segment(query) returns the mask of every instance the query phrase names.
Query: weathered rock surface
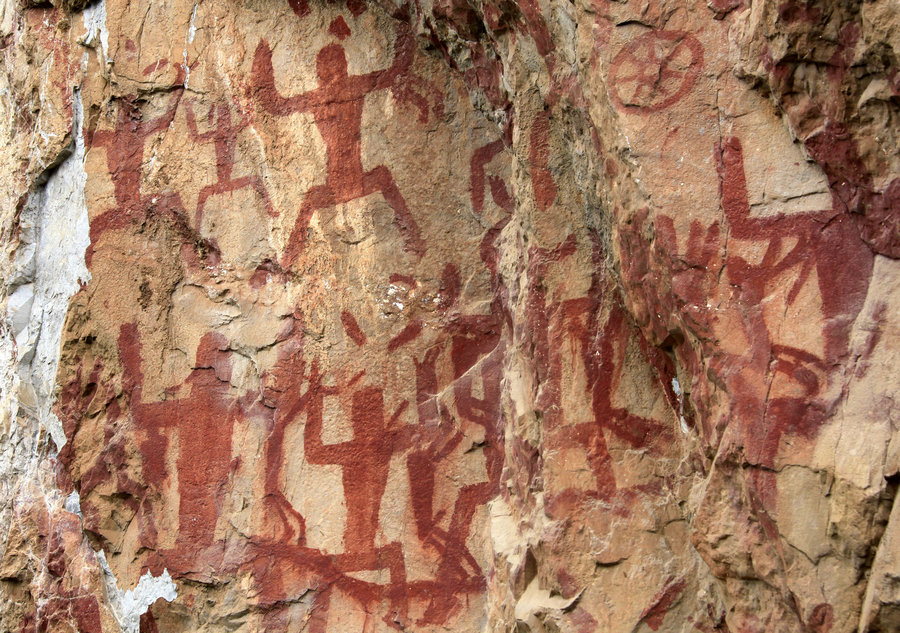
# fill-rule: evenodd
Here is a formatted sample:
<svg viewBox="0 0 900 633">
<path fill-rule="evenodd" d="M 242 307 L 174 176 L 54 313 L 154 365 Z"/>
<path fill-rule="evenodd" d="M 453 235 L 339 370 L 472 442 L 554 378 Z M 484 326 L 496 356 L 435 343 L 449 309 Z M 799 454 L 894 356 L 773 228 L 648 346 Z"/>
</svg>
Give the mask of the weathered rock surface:
<svg viewBox="0 0 900 633">
<path fill-rule="evenodd" d="M 900 145 L 898 141 L 900 15 L 896 1 L 630 0 L 398 3 L 348 0 L 16 2 L 0 1 L 2 160 L 0 406 L 0 630 L 22 632 L 349 631 L 527 631 L 872 632 L 900 630 L 900 392 Z"/>
</svg>

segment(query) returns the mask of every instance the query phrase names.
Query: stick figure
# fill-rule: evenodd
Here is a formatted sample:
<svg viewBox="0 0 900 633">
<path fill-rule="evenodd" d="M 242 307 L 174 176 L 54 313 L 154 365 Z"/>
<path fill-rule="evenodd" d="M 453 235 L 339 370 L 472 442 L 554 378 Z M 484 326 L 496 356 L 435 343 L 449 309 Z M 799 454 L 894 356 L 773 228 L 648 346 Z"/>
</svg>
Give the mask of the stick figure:
<svg viewBox="0 0 900 633">
<path fill-rule="evenodd" d="M 107 167 L 112 178 L 114 187 L 114 196 L 119 209 L 131 210 L 139 205 L 141 200 L 140 187 L 144 145 L 147 138 L 168 128 L 172 122 L 184 89 L 180 87 L 175 89 L 172 101 L 164 113 L 155 119 L 144 121 L 140 109 L 141 100 L 135 94 L 120 98 L 114 130 L 88 130 L 88 144 L 89 148 L 98 147 L 106 148 Z"/>
<path fill-rule="evenodd" d="M 741 313 L 747 338 L 755 342 L 740 359 L 729 359 L 729 363 L 752 367 L 758 376 L 773 376 L 766 383 L 768 391 L 776 374 L 782 373 L 798 387 L 798 395 L 771 397 L 761 393 L 743 376 L 748 371 L 734 372 L 736 401 L 733 412 L 743 420 L 744 443 L 750 459 L 764 468 L 751 471 L 763 509 L 769 510 L 774 506 L 776 493 L 774 466 L 783 436 L 790 433 L 813 439 L 830 414 L 830 405 L 819 397 L 833 367 L 840 365 L 849 348 L 850 328 L 863 304 L 872 274 L 873 254 L 860 236 L 858 227 L 851 217 L 841 212 L 837 203 L 832 208 L 812 212 L 756 217 L 752 215 L 745 172 L 742 144 L 737 137 L 730 137 L 716 145 L 715 154 L 720 184 L 720 198 L 731 236 L 740 239 L 769 241 L 760 263 L 752 264 L 739 255 L 729 255 L 726 262 L 730 282 L 740 292 Z M 797 276 L 786 297 L 787 306 L 792 305 L 809 280 L 815 279 L 821 301 L 823 353 L 820 357 L 805 350 L 774 343 L 761 307 L 773 282 L 791 269 L 797 270 Z M 797 239 L 793 247 L 789 247 L 791 237 Z"/>
<path fill-rule="evenodd" d="M 230 110 L 227 104 L 220 104 L 209 109 L 208 118 L 208 131 L 199 134 L 196 118 L 191 103 L 186 101 L 187 122 L 192 138 L 201 142 L 211 140 L 215 143 L 217 182 L 203 187 L 199 193 L 195 217 L 195 227 L 199 231 L 201 226 L 203 210 L 208 197 L 215 194 L 226 193 L 251 186 L 264 201 L 267 214 L 272 217 L 276 215 L 269 195 L 260 177 L 255 175 L 232 178 L 231 174 L 235 161 L 234 155 L 237 135 L 248 123 L 246 115 L 241 117 L 240 123 L 233 124 Z"/>
</svg>

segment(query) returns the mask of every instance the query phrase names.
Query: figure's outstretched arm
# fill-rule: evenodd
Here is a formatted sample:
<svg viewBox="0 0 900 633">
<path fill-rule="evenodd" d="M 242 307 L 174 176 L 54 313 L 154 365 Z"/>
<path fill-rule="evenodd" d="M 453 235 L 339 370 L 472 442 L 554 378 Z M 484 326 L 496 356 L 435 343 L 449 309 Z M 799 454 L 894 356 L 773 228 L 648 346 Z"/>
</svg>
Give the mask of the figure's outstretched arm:
<svg viewBox="0 0 900 633">
<path fill-rule="evenodd" d="M 169 127 L 174 119 L 176 111 L 184 91 L 184 88 L 177 88 L 174 92 L 173 100 L 167 111 L 162 115 L 155 119 L 143 123 L 140 128 L 140 134 L 145 137 L 164 130 Z"/>
<path fill-rule="evenodd" d="M 411 66 L 415 49 L 415 40 L 407 24 L 400 22 L 398 25 L 394 59 L 391 66 L 387 69 L 373 73 L 375 80 L 375 89 L 383 89 L 391 86 L 398 76 L 407 72 Z"/>
<path fill-rule="evenodd" d="M 214 136 L 214 130 L 210 130 L 202 134 L 198 130 L 196 118 L 191 102 L 187 101 L 185 104 L 187 124 L 192 137 L 197 140 L 204 141 Z M 210 123 L 212 117 L 210 116 Z"/>
<path fill-rule="evenodd" d="M 321 437 L 323 428 L 323 396 L 335 392 L 322 384 L 317 362 L 312 362 L 308 390 L 305 395 L 306 399 L 305 407 L 307 415 L 304 431 L 304 456 L 307 462 L 311 464 L 324 465 L 340 463 L 340 444 L 324 444 Z"/>
<path fill-rule="evenodd" d="M 789 228 L 783 222 L 785 215 L 781 213 L 765 217 L 752 217 L 741 141 L 736 137 L 729 137 L 716 144 L 715 157 L 719 180 L 721 204 L 733 235 L 742 238 L 758 238 L 774 231 L 784 231 Z"/>
<path fill-rule="evenodd" d="M 272 51 L 267 42 L 263 40 L 258 45 L 255 53 L 251 77 L 251 95 L 254 100 L 260 103 L 267 112 L 278 115 L 286 115 L 296 112 L 307 110 L 309 106 L 309 98 L 305 93 L 286 98 L 279 93 L 275 85 L 274 72 L 272 61 Z"/>
<path fill-rule="evenodd" d="M 109 130 L 93 130 L 87 129 L 84 134 L 86 147 L 90 149 L 94 147 L 107 147 L 111 142 L 114 137 L 113 131 Z"/>
</svg>

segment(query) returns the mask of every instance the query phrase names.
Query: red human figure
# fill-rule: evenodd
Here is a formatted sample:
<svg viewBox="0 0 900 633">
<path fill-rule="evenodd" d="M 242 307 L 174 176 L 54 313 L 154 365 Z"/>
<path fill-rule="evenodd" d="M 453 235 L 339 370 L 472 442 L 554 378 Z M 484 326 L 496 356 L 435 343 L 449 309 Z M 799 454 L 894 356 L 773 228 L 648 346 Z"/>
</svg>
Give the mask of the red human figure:
<svg viewBox="0 0 900 633">
<path fill-rule="evenodd" d="M 404 425 L 395 425 L 407 406 L 404 402 L 386 423 L 384 418 L 382 390 L 371 387 L 360 387 L 353 396 L 350 415 L 354 438 L 342 444 L 323 444 L 321 437 L 325 398 L 337 396 L 344 390 L 355 387 L 365 375 L 362 371 L 341 385 L 326 386 L 317 361 L 307 362 L 303 357 L 303 336 L 299 331 L 285 333 L 288 339 L 275 367 L 267 373 L 263 391 L 263 404 L 275 411 L 265 447 L 265 504 L 280 517 L 288 538 L 261 539 L 281 551 L 294 551 L 297 566 L 319 576 L 314 616 L 309 623 L 311 633 L 322 633 L 327 630 L 330 598 L 335 587 L 359 602 L 368 614 L 386 601 L 391 605 L 384 621 L 395 628 L 406 623 L 408 592 L 402 546 L 396 542 L 378 547 L 375 543 L 381 500 L 386 488 L 391 456 L 409 445 L 411 435 Z M 306 546 L 304 518 L 295 510 L 282 491 L 282 471 L 285 458 L 285 431 L 302 414 L 307 415 L 304 433 L 305 461 L 311 464 L 342 464 L 348 518 L 345 533 L 345 553 L 329 555 Z M 391 581 L 385 586 L 361 581 L 350 575 L 354 572 L 388 569 Z M 346 312 L 341 318 L 359 340 L 365 339 L 352 316 Z"/>
<path fill-rule="evenodd" d="M 477 366 L 467 363 L 462 372 L 457 364 L 453 374 L 459 374 L 453 387 L 454 400 L 458 414 L 464 420 L 484 429 L 484 439 L 471 448 L 483 450 L 487 477 L 484 481 L 466 485 L 460 488 L 451 510 L 447 530 L 438 526 L 446 511 L 434 513 L 433 500 L 435 489 L 435 465 L 444 460 L 464 439 L 448 412 L 440 410 L 441 421 L 433 425 L 428 433 L 413 444 L 419 448 L 408 455 L 407 465 L 418 536 L 424 544 L 432 547 L 441 555 L 433 582 L 418 582 L 412 589 L 429 603 L 418 623 L 422 625 L 444 623 L 458 607 L 464 594 L 483 590 L 485 585 L 483 571 L 471 552 L 467 543 L 476 512 L 498 493 L 503 468 L 504 452 L 499 406 L 502 357 L 504 349 L 492 331 L 486 335 L 495 346 L 492 352 L 478 360 Z M 483 397 L 474 397 L 473 378 L 474 373 L 480 373 Z M 429 376 L 433 371 L 425 370 L 418 389 L 431 387 Z M 419 412 L 438 405 L 432 397 L 424 400 Z"/>
<path fill-rule="evenodd" d="M 101 147 L 106 148 L 107 167 L 113 181 L 116 202 L 120 210 L 133 211 L 141 202 L 140 185 L 144 145 L 147 138 L 168 128 L 172 123 L 183 89 L 177 87 L 171 104 L 165 113 L 154 119 L 146 121 L 142 120 L 141 103 L 137 97 L 133 96 L 122 97 L 119 101 L 115 130 L 88 131 L 88 148 Z"/>
<path fill-rule="evenodd" d="M 123 228 L 136 219 L 153 214 L 161 215 L 171 220 L 184 245 L 183 254 L 192 265 L 199 265 L 199 259 L 194 250 L 195 243 L 201 242 L 214 253 L 217 249 L 211 243 L 199 239 L 188 223 L 180 196 L 172 192 L 163 192 L 145 196 L 141 194 L 141 181 L 145 142 L 150 137 L 167 129 L 173 121 L 184 90 L 181 84 L 173 90 L 171 102 L 165 113 L 151 120 L 143 120 L 141 101 L 137 96 L 131 95 L 120 98 L 114 130 L 87 130 L 86 144 L 89 148 L 102 147 L 106 149 L 107 168 L 114 185 L 115 206 L 90 221 L 90 245 L 86 252 L 86 264 L 90 266 L 96 244 L 105 231 Z M 181 77 L 182 82 L 184 69 L 178 66 Z"/>
<path fill-rule="evenodd" d="M 312 114 L 327 149 L 326 184 L 312 187 L 306 194 L 291 234 L 288 247 L 282 263 L 288 269 L 305 246 L 309 224 L 315 211 L 351 201 L 380 191 L 394 210 L 394 219 L 403 238 L 406 250 L 422 257 L 426 248 L 418 226 L 387 167 L 382 164 L 367 172 L 363 169 L 361 131 L 364 97 L 372 91 L 390 88 L 400 74 L 408 70 L 412 60 L 414 42 L 404 25 L 398 31 L 394 61 L 389 68 L 361 75 L 348 75 L 344 48 L 338 44 L 331 44 L 321 49 L 317 56 L 318 87 L 306 93 L 287 97 L 280 95 L 275 87 L 271 48 L 263 40 L 256 49 L 253 67 L 253 89 L 257 99 L 268 112 L 281 116 L 307 111 Z"/>
<path fill-rule="evenodd" d="M 314 386 L 311 379 L 310 389 L 317 395 L 306 402 L 307 419 L 304 434 L 305 460 L 312 465 L 341 465 L 347 515 L 344 537 L 345 552 L 335 557 L 338 568 L 344 572 L 389 568 L 391 581 L 389 590 L 391 603 L 396 610 L 394 619 L 387 622 L 393 626 L 398 623 L 405 624 L 407 609 L 405 566 L 401 544 L 395 541 L 379 548 L 375 543 L 379 522 L 379 512 L 386 487 L 391 458 L 395 452 L 403 450 L 408 443 L 408 432 L 403 424 L 395 424 L 407 407 L 406 402 L 399 406 L 389 420 L 385 421 L 382 389 L 368 386 L 358 388 L 353 395 L 351 409 L 352 440 L 335 444 L 324 444 L 321 439 L 323 419 L 323 389 L 318 384 Z M 352 382 L 360 379 L 360 374 Z"/>
<path fill-rule="evenodd" d="M 622 375 L 620 370 L 633 335 L 623 309 L 614 308 L 605 316 L 602 306 L 608 302 L 612 290 L 603 275 L 603 247 L 595 237 L 591 246 L 591 255 L 595 268 L 587 296 L 550 303 L 543 280 L 552 266 L 576 254 L 579 245 L 573 234 L 554 248 L 547 249 L 535 247 L 529 250 L 528 321 L 539 375 L 543 384 L 538 404 L 543 414 L 545 449 L 550 454 L 561 449 L 575 449 L 583 452 L 597 485 L 591 490 L 564 489 L 547 495 L 547 507 L 551 517 L 568 516 L 576 506 L 589 506 L 599 500 L 612 505 L 614 513 L 629 513 L 629 501 L 639 493 L 653 493 L 653 486 L 646 483 L 623 488 L 617 481 L 607 439 L 613 437 L 633 448 L 650 451 L 656 450 L 657 438 L 667 436 L 672 430 L 659 421 L 634 414 L 626 407 L 615 405 L 615 397 Z M 590 397 L 590 419 L 571 419 L 563 400 L 566 367 L 575 372 L 584 372 L 584 397 Z"/>
<path fill-rule="evenodd" d="M 345 549 L 350 552 L 370 551 L 375 549 L 379 509 L 386 486 L 390 459 L 396 448 L 397 440 L 402 428 L 390 428 L 406 408 L 404 404 L 397 410 L 389 423 L 385 425 L 382 391 L 374 387 L 363 387 L 354 392 L 351 411 L 352 440 L 335 444 L 324 444 L 321 438 L 323 418 L 321 412 L 323 389 L 317 387 L 318 397 L 309 400 L 306 404 L 308 417 L 304 433 L 305 458 L 308 463 L 319 465 L 341 465 L 348 514 L 345 532 Z"/>
<path fill-rule="evenodd" d="M 226 193 L 251 186 L 264 201 L 267 214 L 273 217 L 277 214 L 274 209 L 269 195 L 261 178 L 255 175 L 232 178 L 232 171 L 235 161 L 235 148 L 238 133 L 247 125 L 247 116 L 242 116 L 240 122 L 233 124 L 230 109 L 226 103 L 210 107 L 207 119 L 208 131 L 200 134 L 191 102 L 185 104 L 187 122 L 192 138 L 201 142 L 212 141 L 215 145 L 217 178 L 217 182 L 203 187 L 199 192 L 195 217 L 195 228 L 199 231 L 202 225 L 202 216 L 205 204 L 210 195 Z"/>
<path fill-rule="evenodd" d="M 729 280 L 740 291 L 741 313 L 747 337 L 753 343 L 744 355 L 725 357 L 720 372 L 733 376 L 733 394 L 751 394 L 736 398 L 733 413 L 743 421 L 744 446 L 749 458 L 762 468 L 754 472 L 760 508 L 771 511 L 775 502 L 775 478 L 773 470 L 782 436 L 788 433 L 812 438 L 837 404 L 819 397 L 832 367 L 840 366 L 849 351 L 850 329 L 865 299 L 874 263 L 873 253 L 861 237 L 859 227 L 850 214 L 841 212 L 836 192 L 834 208 L 792 215 L 780 214 L 758 218 L 751 217 L 741 141 L 732 136 L 718 144 L 715 151 L 719 175 L 721 201 L 732 237 L 769 242 L 761 263 L 753 265 L 738 256 L 729 256 L 726 261 Z M 788 305 L 793 303 L 815 269 L 821 300 L 823 352 L 822 359 L 806 350 L 773 344 L 762 310 L 769 283 L 792 269 L 798 269 L 797 278 L 787 296 Z M 781 374 L 800 387 L 800 395 L 765 398 L 750 384 L 742 384 L 743 367 L 752 368 L 755 374 L 763 376 Z M 788 250 L 782 245 L 793 237 L 797 243 Z"/>
<path fill-rule="evenodd" d="M 468 547 L 467 542 L 476 512 L 496 494 L 502 472 L 504 452 L 499 408 L 502 348 L 500 337 L 502 327 L 498 307 L 489 315 L 458 314 L 458 301 L 461 283 L 458 268 L 448 264 L 441 277 L 442 297 L 438 306 L 447 320 L 445 345 L 435 345 L 429 348 L 421 359 L 413 358 L 416 369 L 416 401 L 418 424 L 397 436 L 396 450 L 410 448 L 406 458 L 413 516 L 419 541 L 438 555 L 438 567 L 433 579 L 410 583 L 409 592 L 428 604 L 417 623 L 421 625 L 445 623 L 461 602 L 461 596 L 484 589 L 483 571 Z M 483 450 L 487 480 L 460 487 L 452 508 L 435 511 L 434 503 L 437 468 L 457 450 L 465 438 L 460 426 L 438 395 L 443 391 L 438 380 L 438 358 L 448 350 L 454 377 L 452 390 L 455 407 L 462 422 L 484 428 L 484 439 L 471 448 Z M 423 332 L 420 326 L 406 329 L 388 344 L 396 349 L 416 339 Z M 480 373 L 482 397 L 476 397 L 472 377 Z M 446 530 L 439 526 L 449 511 L 450 515 Z"/>
<path fill-rule="evenodd" d="M 119 338 L 119 347 L 126 383 L 131 389 L 131 410 L 135 426 L 143 439 L 139 441 L 145 483 L 160 490 L 170 476 L 166 462 L 170 437 L 178 437 L 178 460 L 179 529 L 174 549 L 160 552 L 164 564 L 174 573 L 187 574 L 196 572 L 204 563 L 216 562 L 204 558 L 204 550 L 213 545 L 215 527 L 225 499 L 225 486 L 232 468 L 231 450 L 232 432 L 235 422 L 246 417 L 257 394 L 250 394 L 240 399 L 229 398 L 230 363 L 223 336 L 210 332 L 204 335 L 198 346 L 195 367 L 181 387 L 188 390 L 188 396 L 147 403 L 143 396 L 143 378 L 140 337 L 136 324 L 122 325 Z M 173 393 L 178 386 L 165 390 Z M 148 541 L 150 547 L 157 545 Z"/>
<path fill-rule="evenodd" d="M 278 514 L 285 534 L 276 540 L 282 543 L 295 542 L 302 547 L 306 544 L 305 519 L 293 506 L 285 496 L 282 487 L 283 470 L 285 465 L 284 438 L 288 425 L 309 406 L 310 401 L 337 393 L 335 389 L 322 386 L 317 362 L 312 362 L 308 376 L 306 370 L 307 364 L 303 357 L 302 337 L 293 332 L 293 336 L 286 343 L 275 366 L 266 374 L 263 392 L 264 405 L 274 408 L 269 434 L 264 449 L 265 474 L 264 489 L 264 500 L 266 507 L 274 510 Z M 310 381 L 307 390 L 301 396 L 300 391 L 305 380 Z M 272 523 L 267 517 L 265 524 Z"/>
<path fill-rule="evenodd" d="M 738 278 L 744 291 L 751 293 L 757 302 L 763 298 L 764 286 L 767 281 L 792 267 L 800 266 L 798 277 L 788 295 L 788 302 L 793 303 L 812 271 L 816 269 L 824 319 L 825 361 L 830 366 L 846 353 L 850 327 L 865 298 L 872 272 L 874 256 L 862 239 L 854 218 L 837 210 L 841 207 L 837 203 L 834 209 L 788 215 L 782 213 L 761 218 L 751 218 L 741 141 L 733 136 L 716 146 L 716 157 L 719 174 L 722 204 L 733 238 L 766 240 L 770 243 L 761 264 L 753 267 L 740 258 L 729 258 L 728 267 L 730 276 Z M 797 237 L 796 245 L 781 257 L 783 240 Z"/>
</svg>

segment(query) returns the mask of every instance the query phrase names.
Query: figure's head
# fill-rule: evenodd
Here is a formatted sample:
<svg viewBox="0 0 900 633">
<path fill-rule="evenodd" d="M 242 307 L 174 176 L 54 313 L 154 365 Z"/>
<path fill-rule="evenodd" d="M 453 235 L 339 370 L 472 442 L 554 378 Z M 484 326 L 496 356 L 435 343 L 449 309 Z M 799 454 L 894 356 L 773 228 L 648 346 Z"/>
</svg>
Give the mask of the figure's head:
<svg viewBox="0 0 900 633">
<path fill-rule="evenodd" d="M 317 72 L 319 77 L 323 82 L 328 83 L 347 76 L 347 62 L 343 47 L 337 44 L 329 44 L 321 49 L 317 56 Z"/>
</svg>

